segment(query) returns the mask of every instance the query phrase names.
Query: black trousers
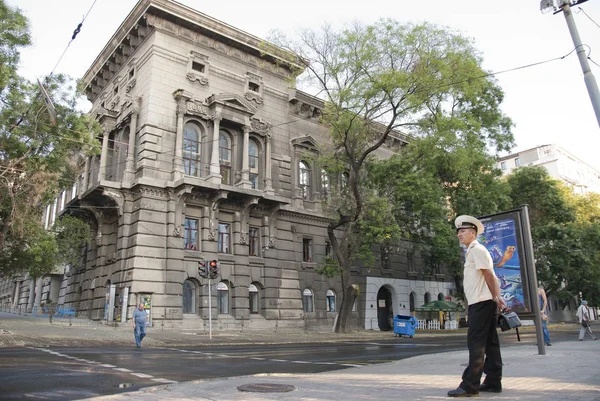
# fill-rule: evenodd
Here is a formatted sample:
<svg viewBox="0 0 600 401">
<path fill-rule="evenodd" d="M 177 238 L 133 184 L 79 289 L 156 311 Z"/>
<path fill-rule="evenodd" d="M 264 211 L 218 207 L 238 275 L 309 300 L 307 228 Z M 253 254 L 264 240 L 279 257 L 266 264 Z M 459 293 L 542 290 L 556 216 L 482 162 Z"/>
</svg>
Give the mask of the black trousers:
<svg viewBox="0 0 600 401">
<path fill-rule="evenodd" d="M 492 386 L 500 386 L 502 377 L 502 363 L 499 339 L 496 329 L 496 312 L 497 306 L 494 301 L 490 300 L 468 305 L 468 330 L 467 337 L 469 353 L 469 364 L 463 373 L 462 380 L 460 387 L 469 392 L 478 392 L 482 375 L 484 372 L 486 376 L 485 382 Z"/>
</svg>

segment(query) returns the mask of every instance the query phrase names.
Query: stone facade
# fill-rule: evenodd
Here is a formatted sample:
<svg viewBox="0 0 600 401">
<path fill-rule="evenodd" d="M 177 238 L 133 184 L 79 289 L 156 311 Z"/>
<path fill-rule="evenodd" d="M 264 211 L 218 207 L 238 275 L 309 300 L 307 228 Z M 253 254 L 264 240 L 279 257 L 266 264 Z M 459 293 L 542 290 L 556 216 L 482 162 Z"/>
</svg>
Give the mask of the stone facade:
<svg viewBox="0 0 600 401">
<path fill-rule="evenodd" d="M 319 120 L 323 101 L 290 87 L 295 72 L 302 67 L 299 59 L 281 49 L 271 51 L 263 41 L 184 6 L 165 0 L 140 0 L 83 78 L 94 116 L 103 126 L 101 155 L 87 159 L 79 181 L 46 210 L 45 225 L 50 226 L 55 216 L 66 211 L 87 220 L 96 232 L 95 240 L 82 250 L 81 266 L 68 268 L 54 276 L 62 279 L 57 303 L 77 309 L 78 315 L 96 320 L 123 321 L 130 318 L 137 302 L 145 302 L 152 326 L 206 328 L 210 309 L 215 328 L 308 328 L 333 325 L 342 290 L 339 279 L 328 279 L 314 272 L 329 251 L 322 202 L 328 185 L 340 185 L 340 177 L 322 178 L 321 171 L 306 154 L 316 154 L 319 145 L 329 138 Z M 372 318 L 369 306 L 377 296 L 379 286 L 392 286 L 404 305 L 409 290 L 422 294 L 430 287 L 448 295 L 452 285 L 444 274 L 424 276 L 420 258 L 404 255 L 384 269 L 355 268 L 361 292 L 353 318 L 357 327 L 370 328 L 365 322 Z M 217 259 L 220 276 L 211 282 L 199 273 L 199 264 Z M 406 142 L 405 136 L 395 133 L 379 156 L 386 157 Z M 406 312 L 404 307 L 387 305 L 390 314 Z M 18 303 L 29 303 L 28 290 L 24 290 Z M 21 291 L 11 287 L 1 291 L 14 294 Z M 411 280 L 409 284 L 399 284 L 401 280 Z"/>
</svg>

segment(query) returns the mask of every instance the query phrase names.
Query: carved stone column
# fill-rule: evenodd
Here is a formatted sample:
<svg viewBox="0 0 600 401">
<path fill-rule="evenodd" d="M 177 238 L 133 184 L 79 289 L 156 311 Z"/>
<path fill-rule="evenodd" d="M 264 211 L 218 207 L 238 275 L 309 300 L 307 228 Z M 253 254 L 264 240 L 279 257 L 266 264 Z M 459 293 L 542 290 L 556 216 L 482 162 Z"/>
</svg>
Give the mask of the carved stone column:
<svg viewBox="0 0 600 401">
<path fill-rule="evenodd" d="M 132 112 L 130 126 L 129 139 L 127 155 L 126 163 L 125 180 L 127 182 L 133 182 L 135 177 L 135 142 L 136 138 L 137 128 L 138 115 L 140 111 L 140 104 L 141 98 L 138 97 L 134 99 L 132 107 L 133 111 Z"/>
<path fill-rule="evenodd" d="M 38 313 L 41 313 L 40 304 L 41 306 L 41 298 L 43 286 L 43 281 L 41 277 L 40 277 L 36 279 L 36 285 L 34 302 L 34 306 L 37 309 Z"/>
<path fill-rule="evenodd" d="M 248 153 L 249 149 L 249 134 L 251 127 L 247 125 L 244 125 L 243 128 L 242 161 L 242 180 L 236 185 L 246 188 L 250 188 L 251 184 L 249 180 L 249 157 Z"/>
<path fill-rule="evenodd" d="M 182 179 L 184 175 L 183 168 L 183 135 L 184 117 L 186 110 L 186 99 L 180 96 L 176 96 L 177 103 L 176 110 L 177 117 L 176 130 L 176 135 L 175 150 L 173 162 L 174 163 L 173 170 L 173 177 L 174 181 Z"/>
<path fill-rule="evenodd" d="M 100 164 L 99 177 L 99 181 L 102 181 L 106 179 L 107 160 L 108 154 L 109 131 L 106 127 L 103 133 L 102 149 L 101 151 Z"/>
<path fill-rule="evenodd" d="M 265 187 L 264 191 L 269 194 L 273 194 L 274 190 L 272 187 L 272 169 L 271 162 L 272 164 L 271 155 L 271 135 L 269 131 L 265 137 L 265 177 L 264 179 Z"/>
<path fill-rule="evenodd" d="M 221 113 L 217 111 L 211 117 L 213 124 L 212 147 L 211 157 L 210 162 L 210 172 L 209 179 L 216 183 L 220 183 L 221 181 L 220 167 L 219 154 L 219 142 L 220 122 L 222 119 Z"/>
<path fill-rule="evenodd" d="M 84 174 L 82 187 L 80 192 L 80 196 L 84 194 L 87 190 L 89 185 L 90 162 L 90 157 L 86 157 L 84 170 Z"/>
<path fill-rule="evenodd" d="M 34 304 L 35 294 L 36 279 L 32 277 L 31 277 L 29 281 L 29 293 L 26 311 L 29 313 L 31 312 Z"/>
</svg>

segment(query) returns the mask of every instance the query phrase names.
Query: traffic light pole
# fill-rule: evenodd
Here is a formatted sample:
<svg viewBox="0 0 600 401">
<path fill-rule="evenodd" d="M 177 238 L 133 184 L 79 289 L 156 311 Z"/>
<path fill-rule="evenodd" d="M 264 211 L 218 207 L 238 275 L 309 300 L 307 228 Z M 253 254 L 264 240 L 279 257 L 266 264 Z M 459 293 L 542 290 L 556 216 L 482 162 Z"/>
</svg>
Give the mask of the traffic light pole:
<svg viewBox="0 0 600 401">
<path fill-rule="evenodd" d="M 211 291 L 212 281 L 210 277 L 209 276 L 208 283 L 208 292 L 209 300 L 208 298 L 209 318 L 209 339 L 212 339 L 212 304 L 211 300 L 212 298 Z"/>
</svg>

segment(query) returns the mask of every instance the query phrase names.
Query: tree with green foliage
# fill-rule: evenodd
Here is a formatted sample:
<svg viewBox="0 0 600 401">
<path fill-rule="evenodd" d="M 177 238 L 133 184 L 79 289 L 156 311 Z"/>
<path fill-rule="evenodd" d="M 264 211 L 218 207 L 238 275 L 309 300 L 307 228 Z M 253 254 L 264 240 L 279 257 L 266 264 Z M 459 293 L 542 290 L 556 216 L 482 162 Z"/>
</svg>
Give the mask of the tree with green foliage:
<svg viewBox="0 0 600 401">
<path fill-rule="evenodd" d="M 5 30 L 0 36 L 0 124 L 0 254 L 5 263 L 9 258 L 12 262 L 4 264 L 3 273 L 31 270 L 31 274 L 37 276 L 52 270 L 55 266 L 50 262 L 53 252 L 58 251 L 58 246 L 50 240 L 53 236 L 43 232 L 41 224 L 43 211 L 46 205 L 53 201 L 61 190 L 69 188 L 76 182 L 83 155 L 96 154 L 100 148 L 96 138 L 99 133 L 99 126 L 92 118 L 76 109 L 77 94 L 71 80 L 61 75 L 46 77 L 44 85 L 53 100 L 57 117 L 55 121 L 51 118 L 37 83 L 32 83 L 16 74 L 19 58 L 18 48 L 29 43 L 27 20 L 19 11 L 9 8 L 0 0 L 0 12 L 3 17 L 0 22 Z M 39 270 L 31 263 L 31 257 L 38 262 Z"/>
<path fill-rule="evenodd" d="M 566 303 L 576 297 L 584 296 L 593 304 L 600 304 L 600 251 L 597 246 L 600 241 L 600 198 L 597 194 L 577 195 L 563 183 L 550 177 L 545 168 L 537 166 L 520 167 L 506 179 L 510 188 L 510 196 L 515 208 L 527 203 L 529 209 L 530 219 L 537 273 L 539 279 L 549 295 L 553 295 Z"/>
<path fill-rule="evenodd" d="M 331 221 L 327 229 L 334 256 L 330 261 L 335 266 L 328 271 L 340 273 L 343 291 L 343 298 L 335 329 L 337 333 L 349 331 L 350 313 L 358 292 L 350 268 L 359 261 L 373 261 L 372 249 L 386 241 L 397 241 L 406 227 L 396 220 L 403 218 L 384 195 L 367 183 L 367 168 L 390 135 L 398 131 L 414 137 L 435 138 L 424 144 L 423 153 L 428 154 L 430 146 L 439 149 L 436 154 L 444 157 L 444 151 L 463 142 L 480 144 L 482 151 L 487 143 L 504 150 L 512 143 L 511 122 L 499 110 L 503 92 L 481 67 L 481 58 L 470 40 L 446 29 L 429 24 L 406 24 L 384 19 L 372 25 L 357 24 L 338 30 L 328 26 L 319 31 L 307 30 L 301 33 L 300 44 L 291 44 L 279 36 L 274 42 L 295 52 L 306 62 L 306 73 L 297 81 L 324 98 L 325 104 L 322 121 L 328 130 L 332 146 L 322 148 L 320 163 L 329 173 L 347 173 L 347 185 L 332 198 L 328 205 Z M 453 186 L 456 174 L 448 174 L 447 187 Z"/>
</svg>

